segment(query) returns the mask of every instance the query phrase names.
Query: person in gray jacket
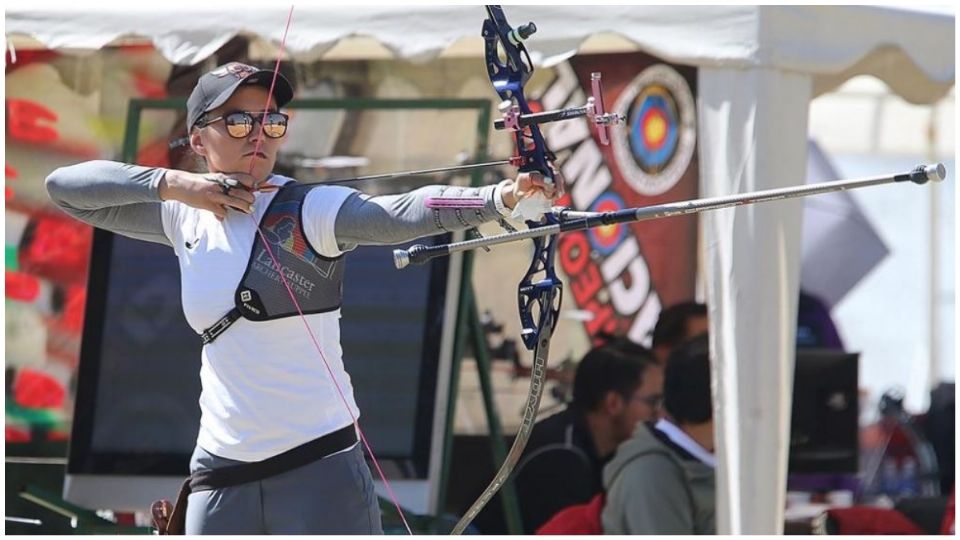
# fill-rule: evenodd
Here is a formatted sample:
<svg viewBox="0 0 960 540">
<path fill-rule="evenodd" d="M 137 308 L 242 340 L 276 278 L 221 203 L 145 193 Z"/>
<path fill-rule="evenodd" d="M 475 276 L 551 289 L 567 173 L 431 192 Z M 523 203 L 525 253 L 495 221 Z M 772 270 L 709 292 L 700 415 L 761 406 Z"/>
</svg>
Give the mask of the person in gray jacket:
<svg viewBox="0 0 960 540">
<path fill-rule="evenodd" d="M 604 534 L 715 534 L 715 464 L 710 375 L 707 336 L 703 334 L 681 345 L 670 355 L 665 372 L 664 389 L 665 417 L 654 423 L 640 423 L 632 437 L 619 446 L 613 459 L 604 469 L 604 484 L 607 494 L 601 517 Z"/>
</svg>

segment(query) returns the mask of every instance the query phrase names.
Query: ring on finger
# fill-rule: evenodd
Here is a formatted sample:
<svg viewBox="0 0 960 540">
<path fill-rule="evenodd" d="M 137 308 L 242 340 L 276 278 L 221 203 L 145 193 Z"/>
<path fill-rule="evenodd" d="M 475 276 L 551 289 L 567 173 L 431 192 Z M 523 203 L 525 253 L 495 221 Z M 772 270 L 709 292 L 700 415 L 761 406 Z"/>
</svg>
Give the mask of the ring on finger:
<svg viewBox="0 0 960 540">
<path fill-rule="evenodd" d="M 217 175 L 204 177 L 207 181 L 213 182 L 219 185 L 223 193 L 227 194 L 231 188 L 238 186 L 238 181 L 234 179 L 221 174 Z"/>
</svg>

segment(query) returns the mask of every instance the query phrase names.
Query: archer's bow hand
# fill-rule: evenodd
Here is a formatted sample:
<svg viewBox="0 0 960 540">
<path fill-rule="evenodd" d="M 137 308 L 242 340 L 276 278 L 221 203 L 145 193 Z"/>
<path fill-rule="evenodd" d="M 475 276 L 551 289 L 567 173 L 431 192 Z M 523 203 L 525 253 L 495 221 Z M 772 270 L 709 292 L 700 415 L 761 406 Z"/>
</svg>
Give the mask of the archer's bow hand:
<svg viewBox="0 0 960 540">
<path fill-rule="evenodd" d="M 514 210 L 512 218 L 530 221 L 538 220 L 553 207 L 553 203 L 564 194 L 565 182 L 562 175 L 552 162 L 548 162 L 551 172 L 549 177 L 538 171 L 520 173 L 515 180 L 505 182 L 502 191 L 502 197 L 505 206 Z"/>
<path fill-rule="evenodd" d="M 515 208 L 521 200 L 540 197 L 551 203 L 562 196 L 565 192 L 564 187 L 565 183 L 561 173 L 551 163 L 552 177 L 548 177 L 538 171 L 519 173 L 516 179 L 504 183 L 503 192 L 503 199 L 504 205 L 511 209 Z"/>
</svg>

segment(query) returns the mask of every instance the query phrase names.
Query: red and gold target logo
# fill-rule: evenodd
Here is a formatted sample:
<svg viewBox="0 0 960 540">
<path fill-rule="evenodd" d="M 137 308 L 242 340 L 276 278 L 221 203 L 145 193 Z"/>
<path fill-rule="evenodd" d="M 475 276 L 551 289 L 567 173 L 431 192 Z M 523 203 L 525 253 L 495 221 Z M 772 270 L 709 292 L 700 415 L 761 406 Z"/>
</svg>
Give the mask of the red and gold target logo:
<svg viewBox="0 0 960 540">
<path fill-rule="evenodd" d="M 670 189 L 680 180 L 692 158 L 696 141 L 695 103 L 689 87 L 684 78 L 670 66 L 658 64 L 645 69 L 633 80 L 619 97 L 614 110 L 626 116 L 628 124 L 627 137 L 615 137 L 613 142 L 615 158 L 628 183 L 639 193 L 650 196 L 662 194 Z"/>
<path fill-rule="evenodd" d="M 609 255 L 616 249 L 627 234 L 627 226 L 621 223 L 588 229 L 588 233 L 591 246 L 595 252 L 605 255 Z M 589 210 L 595 212 L 613 212 L 626 208 L 623 200 L 617 193 L 610 191 L 599 196 Z"/>
</svg>

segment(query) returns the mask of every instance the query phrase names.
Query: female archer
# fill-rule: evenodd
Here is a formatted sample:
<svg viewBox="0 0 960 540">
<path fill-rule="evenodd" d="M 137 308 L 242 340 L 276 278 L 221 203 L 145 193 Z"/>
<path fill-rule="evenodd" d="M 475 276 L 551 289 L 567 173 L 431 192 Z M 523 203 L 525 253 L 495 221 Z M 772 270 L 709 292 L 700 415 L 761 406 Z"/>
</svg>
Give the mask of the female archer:
<svg viewBox="0 0 960 540">
<path fill-rule="evenodd" d="M 401 243 L 424 236 L 465 229 L 508 215 L 521 199 L 540 194 L 553 200 L 564 184 L 557 174 L 555 183 L 534 172 L 482 188 L 427 186 L 405 194 L 371 197 L 348 187 L 301 184 L 272 172 L 289 118 L 280 109 L 294 97 L 290 83 L 280 74 L 233 62 L 202 75 L 187 102 L 187 126 L 190 148 L 206 162 L 207 174 L 95 160 L 56 170 L 45 181 L 51 200 L 75 218 L 119 234 L 171 246 L 180 261 L 183 309 L 188 323 L 202 338 L 201 377 L 201 424 L 188 478 L 170 524 L 185 520 L 185 532 L 216 534 L 374 534 L 383 532 L 371 476 L 358 443 L 357 408 L 341 356 L 339 329 L 343 255 L 360 245 Z M 476 209 L 426 208 L 425 200 L 439 197 L 466 197 L 483 202 Z"/>
</svg>

